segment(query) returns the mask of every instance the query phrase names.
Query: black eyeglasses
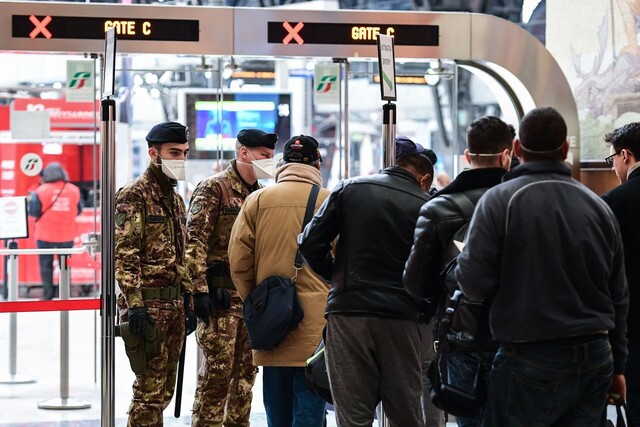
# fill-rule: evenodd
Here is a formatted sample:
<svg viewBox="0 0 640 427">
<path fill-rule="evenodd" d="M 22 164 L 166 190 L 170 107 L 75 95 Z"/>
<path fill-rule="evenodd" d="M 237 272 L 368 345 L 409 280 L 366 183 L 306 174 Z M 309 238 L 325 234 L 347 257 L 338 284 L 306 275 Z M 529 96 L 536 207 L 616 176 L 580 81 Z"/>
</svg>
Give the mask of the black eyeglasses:
<svg viewBox="0 0 640 427">
<path fill-rule="evenodd" d="M 604 159 L 607 164 L 611 167 L 613 167 L 613 157 L 620 154 L 622 152 L 617 152 L 608 156 Z"/>
</svg>

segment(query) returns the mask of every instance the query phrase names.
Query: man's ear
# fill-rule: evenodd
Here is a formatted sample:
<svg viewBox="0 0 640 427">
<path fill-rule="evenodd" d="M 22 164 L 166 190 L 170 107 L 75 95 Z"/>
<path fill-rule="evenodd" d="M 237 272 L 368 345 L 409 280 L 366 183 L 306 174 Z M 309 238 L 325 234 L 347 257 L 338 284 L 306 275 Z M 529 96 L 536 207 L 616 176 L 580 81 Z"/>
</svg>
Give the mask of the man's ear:
<svg viewBox="0 0 640 427">
<path fill-rule="evenodd" d="M 628 165 L 633 165 L 637 161 L 635 157 L 628 149 L 624 148 L 621 151 L 621 155 L 624 162 L 630 164 Z"/>
<path fill-rule="evenodd" d="M 515 156 L 519 158 L 521 157 L 521 144 L 519 139 L 515 139 L 513 144 L 513 148 Z"/>
<path fill-rule="evenodd" d="M 429 191 L 433 181 L 433 176 L 430 174 L 424 174 L 420 181 L 421 189 L 422 187 L 425 191 Z"/>
<path fill-rule="evenodd" d="M 466 148 L 464 151 L 464 156 L 468 164 L 470 165 L 471 163 L 469 152 L 468 148 L 467 150 Z"/>
<path fill-rule="evenodd" d="M 568 154 L 570 147 L 568 140 L 565 140 L 563 143 L 561 150 L 562 155 L 562 159 L 565 160 L 567 159 Z"/>
</svg>

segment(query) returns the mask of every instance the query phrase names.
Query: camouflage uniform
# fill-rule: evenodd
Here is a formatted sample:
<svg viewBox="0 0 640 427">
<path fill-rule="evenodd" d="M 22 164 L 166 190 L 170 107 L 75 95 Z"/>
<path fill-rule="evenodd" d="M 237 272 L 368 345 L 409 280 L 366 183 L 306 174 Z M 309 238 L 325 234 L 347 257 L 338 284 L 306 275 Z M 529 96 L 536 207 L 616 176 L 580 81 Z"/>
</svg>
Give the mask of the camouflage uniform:
<svg viewBox="0 0 640 427">
<path fill-rule="evenodd" d="M 168 405 L 174 392 L 177 365 L 185 335 L 185 318 L 181 292 L 191 292 L 191 286 L 184 262 L 184 256 L 186 239 L 185 208 L 183 200 L 173 189 L 173 183 L 152 163 L 142 175 L 118 191 L 116 195 L 115 265 L 116 277 L 121 292 L 117 300 L 121 323 L 128 320 L 127 308 L 146 307 L 149 314 L 166 336 L 166 340 L 160 345 L 160 353 L 149 359 L 147 371 L 141 375 L 137 375 L 133 385 L 133 397 L 128 413 L 128 426 L 163 426 L 162 412 Z"/>
<path fill-rule="evenodd" d="M 219 281 L 217 286 L 227 288 L 230 295 L 230 308 L 210 317 L 209 326 L 199 321 L 196 331 L 196 339 L 204 355 L 203 363 L 199 370 L 192 419 L 192 427 L 207 426 L 249 426 L 249 420 L 252 396 L 251 390 L 255 380 L 256 370 L 252 363 L 252 356 L 243 316 L 242 303 L 229 277 Z M 223 261 L 228 273 L 228 260 L 227 251 L 232 227 L 246 197 L 259 186 L 250 187 L 241 180 L 235 168 L 235 159 L 227 169 L 204 180 L 195 189 L 190 204 L 188 223 L 189 238 L 187 248 L 187 257 L 194 289 L 194 293 L 207 292 L 206 269 L 213 261 Z"/>
</svg>

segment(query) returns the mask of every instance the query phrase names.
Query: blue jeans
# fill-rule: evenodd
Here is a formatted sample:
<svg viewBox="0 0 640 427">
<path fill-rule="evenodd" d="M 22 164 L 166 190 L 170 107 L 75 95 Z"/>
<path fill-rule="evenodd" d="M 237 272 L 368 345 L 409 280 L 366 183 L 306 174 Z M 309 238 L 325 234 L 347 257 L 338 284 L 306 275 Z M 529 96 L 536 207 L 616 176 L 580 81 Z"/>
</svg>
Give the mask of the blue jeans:
<svg viewBox="0 0 640 427">
<path fill-rule="evenodd" d="M 625 371 L 625 375 L 627 387 L 627 398 L 628 416 L 636 426 L 640 426 L 640 337 L 630 337 L 628 343 L 628 348 L 629 352 Z"/>
<path fill-rule="evenodd" d="M 544 343 L 532 343 L 527 345 L 501 346 L 494 360 L 489 385 L 489 393 L 483 416 L 483 426 L 488 427 L 595 427 L 599 426 L 613 372 L 613 359 L 608 337 L 604 336 L 580 344 Z"/>
<path fill-rule="evenodd" d="M 307 387 L 303 367 L 280 367 L 264 366 L 263 371 L 263 398 L 269 427 L 323 427 L 325 419 L 325 411 L 326 401 L 312 393 Z"/>
<path fill-rule="evenodd" d="M 474 391 L 474 384 L 480 361 L 482 361 L 484 370 L 482 381 L 485 386 L 487 386 L 492 364 L 495 356 L 495 352 L 473 353 L 456 352 L 446 354 L 447 370 L 450 384 L 468 393 L 473 395 Z M 475 427 L 480 425 L 482 413 L 478 412 L 474 418 L 464 418 L 456 417 L 457 427 Z"/>
<path fill-rule="evenodd" d="M 43 289 L 43 300 L 50 300 L 54 298 L 53 277 L 53 259 L 54 255 L 39 255 L 39 260 L 40 272 Z M 50 242 L 38 240 L 36 242 L 38 249 L 67 248 L 72 248 L 74 243 L 73 241 L 65 242 Z"/>
</svg>

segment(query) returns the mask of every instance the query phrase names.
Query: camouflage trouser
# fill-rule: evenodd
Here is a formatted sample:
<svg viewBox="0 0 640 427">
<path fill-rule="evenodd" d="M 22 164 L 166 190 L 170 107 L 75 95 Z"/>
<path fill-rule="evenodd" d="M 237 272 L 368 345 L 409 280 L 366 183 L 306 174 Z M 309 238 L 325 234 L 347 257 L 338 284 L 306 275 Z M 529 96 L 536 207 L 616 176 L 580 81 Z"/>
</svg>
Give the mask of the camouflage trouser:
<svg viewBox="0 0 640 427">
<path fill-rule="evenodd" d="M 257 368 L 252 364 L 252 356 L 247 332 L 243 319 L 232 315 L 212 316 L 208 326 L 201 322 L 198 323 L 196 334 L 197 341 L 204 354 L 202 365 L 199 370 L 192 417 L 192 427 L 233 427 L 249 427 L 249 421 L 252 397 L 252 388 L 255 380 Z"/>
<path fill-rule="evenodd" d="M 128 412 L 128 427 L 140 427 L 145 426 L 154 427 L 163 426 L 163 412 L 171 401 L 174 391 L 177 373 L 177 365 L 185 336 L 185 320 L 183 304 L 182 300 L 172 301 L 146 300 L 145 304 L 151 317 L 166 335 L 166 341 L 161 344 L 160 353 L 149 359 L 147 371 L 141 375 L 137 375 L 133 385 L 133 397 Z M 121 323 L 128 320 L 126 307 L 119 300 L 120 317 Z"/>
</svg>

